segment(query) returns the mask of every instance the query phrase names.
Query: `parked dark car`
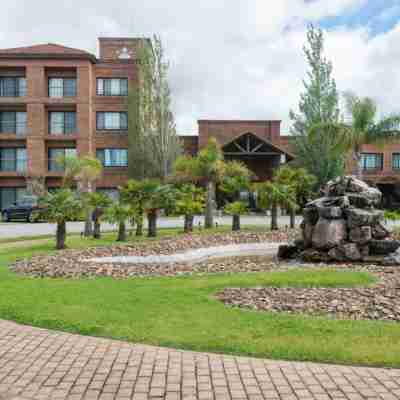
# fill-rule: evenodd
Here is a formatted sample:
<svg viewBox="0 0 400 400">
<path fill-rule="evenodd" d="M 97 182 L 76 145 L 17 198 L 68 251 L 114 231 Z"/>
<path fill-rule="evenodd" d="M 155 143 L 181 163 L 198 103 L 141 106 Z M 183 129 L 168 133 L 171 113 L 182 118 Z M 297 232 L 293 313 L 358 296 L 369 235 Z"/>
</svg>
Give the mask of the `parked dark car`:
<svg viewBox="0 0 400 400">
<path fill-rule="evenodd" d="M 24 196 L 11 206 L 2 210 L 2 219 L 4 222 L 8 222 L 12 220 L 24 220 L 28 222 L 36 222 L 43 218 L 44 209 L 38 205 L 38 198 L 34 196 Z"/>
</svg>

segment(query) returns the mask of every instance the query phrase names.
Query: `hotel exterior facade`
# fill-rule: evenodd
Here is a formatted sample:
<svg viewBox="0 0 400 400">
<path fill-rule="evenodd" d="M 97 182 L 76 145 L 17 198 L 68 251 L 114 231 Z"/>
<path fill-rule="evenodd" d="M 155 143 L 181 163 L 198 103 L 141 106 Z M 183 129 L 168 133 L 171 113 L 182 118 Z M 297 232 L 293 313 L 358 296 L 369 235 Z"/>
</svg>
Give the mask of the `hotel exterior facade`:
<svg viewBox="0 0 400 400">
<path fill-rule="evenodd" d="M 7 207 L 24 194 L 31 181 L 38 178 L 42 179 L 47 189 L 57 188 L 61 185 L 63 172 L 56 160 L 63 154 L 89 155 L 98 157 L 103 163 L 103 173 L 97 184 L 97 189 L 106 191 L 113 195 L 128 178 L 128 128 L 127 99 L 128 89 L 138 84 L 138 50 L 147 40 L 137 38 L 99 38 L 99 57 L 87 52 L 54 44 L 40 45 L 0 50 L 0 208 Z M 289 136 L 281 135 L 281 122 L 270 120 L 199 120 L 198 125 L 198 135 L 182 136 L 184 151 L 188 154 L 194 155 L 207 144 L 209 137 L 216 137 L 226 158 L 243 161 L 253 171 L 256 181 L 270 179 L 274 171 L 282 164 L 295 158 L 289 142 Z M 384 193 L 387 204 L 395 204 L 400 198 L 400 142 L 382 147 L 367 145 L 363 146 L 363 163 L 366 180 L 379 186 Z"/>
</svg>

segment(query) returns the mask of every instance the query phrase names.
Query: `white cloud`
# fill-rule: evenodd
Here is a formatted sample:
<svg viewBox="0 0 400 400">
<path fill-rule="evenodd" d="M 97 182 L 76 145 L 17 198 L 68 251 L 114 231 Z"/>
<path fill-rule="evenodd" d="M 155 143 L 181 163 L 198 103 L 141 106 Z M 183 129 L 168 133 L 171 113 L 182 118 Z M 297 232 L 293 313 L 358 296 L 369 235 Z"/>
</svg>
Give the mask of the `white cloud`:
<svg viewBox="0 0 400 400">
<path fill-rule="evenodd" d="M 162 34 L 171 63 L 170 78 L 174 96 L 174 105 L 179 131 L 183 133 L 197 133 L 196 119 L 203 118 L 283 119 L 285 132 L 289 128 L 288 110 L 297 106 L 306 67 L 302 51 L 307 23 L 353 11 L 366 4 L 368 0 L 204 0 L 200 1 L 164 0 L 129 1 L 125 0 L 86 0 L 80 4 L 66 0 L 42 0 L 35 2 L 27 0 L 15 0 L 2 5 L 2 14 L 7 15 L 0 28 L 0 47 L 11 47 L 43 42 L 56 42 L 96 52 L 96 36 L 150 35 L 156 33 Z M 352 89 L 361 94 L 376 97 L 385 112 L 395 111 L 400 102 L 399 49 L 400 30 L 399 26 L 388 32 L 372 39 L 367 28 L 339 28 L 327 33 L 327 56 L 334 62 L 334 72 L 340 90 Z"/>
</svg>

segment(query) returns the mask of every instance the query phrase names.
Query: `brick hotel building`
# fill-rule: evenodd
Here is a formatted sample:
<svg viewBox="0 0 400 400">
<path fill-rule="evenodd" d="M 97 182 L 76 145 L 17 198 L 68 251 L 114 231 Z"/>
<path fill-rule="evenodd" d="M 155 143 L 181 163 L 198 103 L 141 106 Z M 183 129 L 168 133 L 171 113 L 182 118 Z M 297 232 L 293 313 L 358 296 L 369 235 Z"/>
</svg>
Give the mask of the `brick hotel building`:
<svg viewBox="0 0 400 400">
<path fill-rule="evenodd" d="M 84 51 L 53 44 L 49 44 L 0 50 L 0 208 L 8 206 L 24 193 L 31 178 L 42 177 L 48 189 L 59 187 L 62 179 L 62 171 L 56 161 L 60 154 L 72 154 L 97 156 L 104 163 L 103 176 L 97 183 L 97 189 L 114 193 L 127 179 L 128 149 L 126 97 L 130 86 L 137 84 L 137 55 L 139 46 L 144 45 L 145 39 L 131 38 L 99 38 L 99 57 Z M 214 136 L 219 142 L 226 158 L 240 160 L 247 164 L 254 173 L 257 180 L 269 179 L 278 166 L 294 158 L 287 136 L 281 135 L 280 121 L 200 120 L 198 135 L 182 136 L 185 152 L 193 155 L 206 145 L 209 137 Z M 365 146 L 363 160 L 367 179 L 377 184 L 384 192 L 389 203 L 400 199 L 400 143 L 387 146 L 383 149 L 369 145 Z"/>
</svg>

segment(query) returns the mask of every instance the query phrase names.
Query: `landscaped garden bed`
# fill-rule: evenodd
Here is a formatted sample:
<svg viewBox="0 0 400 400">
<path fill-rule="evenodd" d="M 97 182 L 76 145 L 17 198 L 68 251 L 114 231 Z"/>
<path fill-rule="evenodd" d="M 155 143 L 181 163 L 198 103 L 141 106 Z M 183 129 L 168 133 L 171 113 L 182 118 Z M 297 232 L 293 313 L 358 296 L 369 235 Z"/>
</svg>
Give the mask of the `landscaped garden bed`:
<svg viewBox="0 0 400 400">
<path fill-rule="evenodd" d="M 134 256 L 165 255 L 179 253 L 189 249 L 196 249 L 233 244 L 250 243 L 256 243 L 285 242 L 293 238 L 297 233 L 292 230 L 285 231 L 247 232 L 181 235 L 170 238 L 125 245 L 117 245 L 109 247 L 95 247 L 82 250 L 66 250 L 50 255 L 41 255 L 19 261 L 10 267 L 14 272 L 35 277 L 70 278 L 83 278 L 103 276 L 111 276 L 117 278 L 152 276 L 169 276 L 195 273 L 264 271 L 272 269 L 271 262 L 258 264 L 254 262 L 234 263 L 228 263 L 229 267 L 224 265 L 203 263 L 195 264 L 184 263 L 164 264 L 137 264 L 97 263 L 88 261 L 93 258 L 120 256 Z"/>
<path fill-rule="evenodd" d="M 305 288 L 285 287 L 239 288 L 227 288 L 218 294 L 217 298 L 229 306 L 276 313 L 302 314 L 340 319 L 400 321 L 400 268 L 380 267 L 371 265 L 367 266 L 345 265 L 334 267 L 362 271 L 370 271 L 378 280 L 376 284 L 365 287 L 344 288 L 314 287 Z"/>
</svg>

